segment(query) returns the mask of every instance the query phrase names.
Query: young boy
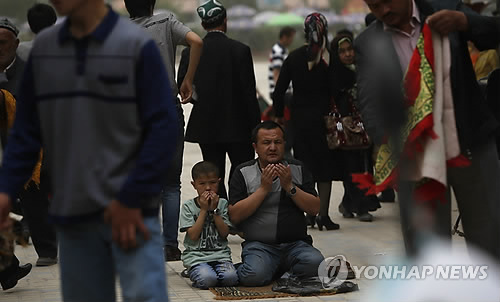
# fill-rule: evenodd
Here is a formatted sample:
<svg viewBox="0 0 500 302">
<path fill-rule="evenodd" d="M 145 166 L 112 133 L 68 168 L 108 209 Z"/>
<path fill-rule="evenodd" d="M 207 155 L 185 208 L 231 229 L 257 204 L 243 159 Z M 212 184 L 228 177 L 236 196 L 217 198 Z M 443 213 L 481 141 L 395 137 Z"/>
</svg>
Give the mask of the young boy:
<svg viewBox="0 0 500 302">
<path fill-rule="evenodd" d="M 194 287 L 205 289 L 216 286 L 235 286 L 238 281 L 237 272 L 231 261 L 231 252 L 228 246 L 227 238 L 231 224 L 229 220 L 228 209 L 228 201 L 217 195 L 220 180 L 218 168 L 211 162 L 203 161 L 196 164 L 192 169 L 192 184 L 199 196 L 185 202 L 181 210 L 180 225 L 180 232 L 187 232 L 184 241 L 185 250 L 182 255 L 183 264 L 188 270 L 189 275 Z"/>
</svg>

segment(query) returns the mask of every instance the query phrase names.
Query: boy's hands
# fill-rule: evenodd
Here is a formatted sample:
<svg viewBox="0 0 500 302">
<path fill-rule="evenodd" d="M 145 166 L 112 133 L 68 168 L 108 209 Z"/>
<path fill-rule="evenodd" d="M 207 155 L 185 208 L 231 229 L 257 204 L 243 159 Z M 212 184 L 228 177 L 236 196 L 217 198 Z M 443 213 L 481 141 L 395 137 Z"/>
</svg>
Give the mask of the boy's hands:
<svg viewBox="0 0 500 302">
<path fill-rule="evenodd" d="M 210 193 L 210 197 L 209 202 L 210 200 L 209 207 L 209 211 L 213 211 L 218 207 L 219 199 L 219 195 L 218 195 L 214 192 L 208 192 Z"/>
<path fill-rule="evenodd" d="M 218 196 L 215 192 L 209 191 L 205 191 L 199 196 L 199 200 L 198 201 L 201 209 L 207 211 L 212 211 L 216 209 L 218 205 L 219 199 L 219 194 Z"/>
<path fill-rule="evenodd" d="M 200 206 L 201 209 L 206 211 L 210 211 L 210 201 L 211 195 L 209 191 L 204 191 L 199 197 L 198 202 Z"/>
<path fill-rule="evenodd" d="M 117 200 L 113 200 L 104 213 L 104 219 L 106 222 L 111 224 L 113 241 L 119 245 L 122 249 L 127 250 L 137 247 L 136 233 L 138 229 L 143 235 L 145 240 L 150 240 L 150 234 L 143 221 L 141 209 L 129 208 L 123 205 Z"/>
</svg>

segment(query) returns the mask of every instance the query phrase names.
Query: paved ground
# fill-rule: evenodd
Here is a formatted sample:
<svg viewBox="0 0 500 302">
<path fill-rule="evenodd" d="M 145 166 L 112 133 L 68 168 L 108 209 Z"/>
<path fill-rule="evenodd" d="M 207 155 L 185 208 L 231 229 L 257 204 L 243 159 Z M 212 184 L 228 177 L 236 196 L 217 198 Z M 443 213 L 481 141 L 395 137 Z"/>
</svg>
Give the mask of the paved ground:
<svg viewBox="0 0 500 302">
<path fill-rule="evenodd" d="M 363 265 L 380 263 L 402 254 L 402 241 L 399 227 L 398 204 L 383 204 L 382 208 L 375 212 L 375 221 L 371 223 L 360 222 L 355 219 L 344 219 L 336 210 L 343 193 L 343 189 L 340 183 L 334 183 L 330 211 L 332 219 L 341 224 L 341 229 L 337 231 L 320 231 L 316 229 L 310 229 L 310 233 L 313 237 L 315 245 L 326 256 L 346 255 L 352 263 L 359 266 Z M 50 267 L 44 268 L 37 267 L 12 290 L 0 293 L 0 302 L 60 302 L 59 280 L 58 265 Z M 212 301 L 214 296 L 211 292 L 195 289 L 191 287 L 188 279 L 183 278 L 178 274 L 183 270 L 181 262 L 170 262 L 165 265 L 168 276 L 168 289 L 172 301 Z M 334 296 L 314 297 L 287 299 L 289 298 L 277 299 L 281 301 L 359 301 L 363 292 L 372 287 L 375 281 L 365 280 L 356 280 L 359 285 L 360 292 Z M 186 144 L 186 157 L 184 163 L 185 170 L 182 181 L 182 199 L 185 200 L 194 196 L 195 192 L 189 182 L 188 168 L 201 159 L 197 145 Z M 16 252 L 22 263 L 35 262 L 37 258 L 34 248 L 30 246 L 25 248 L 18 247 Z M 235 263 L 240 261 L 241 239 L 235 236 L 230 236 L 229 241 Z M 463 240 L 454 236 L 454 241 L 460 249 L 463 245 Z M 183 235 L 180 236 L 178 241 L 182 243 Z"/>
<path fill-rule="evenodd" d="M 352 263 L 359 266 L 384 262 L 394 257 L 400 256 L 402 252 L 402 242 L 398 224 L 398 204 L 383 204 L 383 208 L 374 213 L 376 220 L 371 223 L 360 222 L 354 219 L 344 219 L 335 210 L 342 195 L 342 186 L 335 184 L 333 191 L 333 195 L 330 212 L 335 221 L 341 224 L 341 229 L 337 231 L 320 231 L 312 228 L 309 233 L 313 236 L 316 247 L 320 249 L 325 256 L 346 255 Z M 21 280 L 15 288 L 6 292 L 0 292 L 0 302 L 57 302 L 61 301 L 59 286 L 58 264 L 52 267 L 42 268 L 34 267 L 33 271 L 25 278 Z M 203 301 L 212 301 L 214 296 L 211 292 L 192 288 L 188 279 L 183 278 L 178 274 L 183 270 L 181 262 L 170 262 L 165 265 L 168 276 L 168 288 L 171 301 L 188 301 L 192 302 Z M 359 285 L 360 292 L 334 296 L 273 299 L 281 301 L 360 301 L 361 295 L 373 286 L 375 281 L 361 279 L 356 281 Z M 34 263 L 38 257 L 32 247 L 23 248 L 18 247 L 16 252 L 22 263 L 30 262 Z M 234 262 L 239 262 L 241 249 L 239 244 L 243 241 L 237 236 L 230 236 L 229 240 Z M 462 240 L 454 237 L 456 245 L 460 248 L 464 245 Z M 182 242 L 183 236 L 178 239 Z"/>
<path fill-rule="evenodd" d="M 383 262 L 402 254 L 402 241 L 399 226 L 398 204 L 383 204 L 383 208 L 374 213 L 375 221 L 371 223 L 360 222 L 355 219 L 343 219 L 337 211 L 337 207 L 343 194 L 343 189 L 340 183 L 335 183 L 333 188 L 330 211 L 331 217 L 342 226 L 338 231 L 320 231 L 316 229 L 310 230 L 315 245 L 325 256 L 346 255 L 353 264 L 358 266 Z M 21 280 L 15 288 L 6 292 L 0 292 L 0 302 L 60 302 L 58 264 L 52 267 L 42 268 L 35 267 L 27 277 Z M 179 274 L 182 270 L 182 262 L 168 262 L 165 267 L 168 274 L 168 289 L 172 301 L 212 301 L 214 296 L 211 292 L 194 289 L 190 286 L 189 280 L 182 278 Z M 190 183 L 190 168 L 202 158 L 197 145 L 186 143 L 185 150 L 184 169 L 182 177 L 182 201 L 194 197 L 195 192 Z M 281 301 L 360 301 L 361 295 L 374 286 L 374 281 L 361 279 L 356 281 L 359 285 L 360 292 L 334 296 L 277 299 Z M 37 256 L 32 246 L 25 248 L 17 248 L 16 253 L 22 263 L 35 263 Z M 262 91 L 267 94 L 266 82 L 267 72 L 265 64 L 257 64 L 256 69 L 258 84 Z M 239 262 L 241 249 L 240 244 L 242 240 L 238 237 L 230 236 L 229 240 L 234 262 Z M 458 249 L 463 249 L 464 244 L 462 239 L 454 236 L 454 244 Z M 190 113 L 190 108 L 186 106 L 186 115 Z M 183 238 L 181 234 L 178 241 L 182 243 Z"/>
</svg>

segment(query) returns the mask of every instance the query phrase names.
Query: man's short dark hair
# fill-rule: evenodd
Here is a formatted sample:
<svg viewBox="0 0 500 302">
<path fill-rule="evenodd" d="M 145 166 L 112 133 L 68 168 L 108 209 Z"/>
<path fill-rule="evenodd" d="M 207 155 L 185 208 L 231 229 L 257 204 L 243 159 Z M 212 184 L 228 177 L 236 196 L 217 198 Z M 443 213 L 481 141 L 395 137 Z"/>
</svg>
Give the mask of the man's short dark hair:
<svg viewBox="0 0 500 302">
<path fill-rule="evenodd" d="M 289 37 L 296 33 L 296 29 L 292 27 L 288 26 L 284 26 L 280 31 L 279 36 L 280 39 L 284 37 Z"/>
<path fill-rule="evenodd" d="M 211 162 L 207 161 L 201 161 L 194 165 L 191 172 L 193 181 L 194 181 L 203 175 L 207 175 L 211 173 L 214 173 L 218 178 L 219 176 L 219 170 L 216 165 Z"/>
<path fill-rule="evenodd" d="M 57 20 L 57 17 L 54 9 L 49 5 L 42 3 L 37 3 L 30 8 L 27 13 L 27 18 L 30 28 L 33 33 L 37 34 L 44 29 L 51 26 L 55 24 Z"/>
<path fill-rule="evenodd" d="M 225 9 L 224 10 L 224 11 L 216 17 L 212 18 L 208 21 L 203 20 L 202 23 L 202 27 L 203 25 L 204 29 L 208 30 L 216 28 L 224 24 L 224 22 L 227 16 L 227 13 Z"/>
<path fill-rule="evenodd" d="M 135 18 L 149 16 L 151 15 L 151 8 L 155 8 L 156 0 L 125 0 L 125 5 L 128 12 L 131 18 Z"/>
<path fill-rule="evenodd" d="M 278 128 L 282 131 L 283 134 L 283 138 L 285 133 L 283 128 L 277 123 L 273 121 L 264 121 L 256 126 L 253 130 L 252 133 L 252 141 L 253 143 L 257 143 L 257 136 L 260 129 L 270 130 Z"/>
</svg>

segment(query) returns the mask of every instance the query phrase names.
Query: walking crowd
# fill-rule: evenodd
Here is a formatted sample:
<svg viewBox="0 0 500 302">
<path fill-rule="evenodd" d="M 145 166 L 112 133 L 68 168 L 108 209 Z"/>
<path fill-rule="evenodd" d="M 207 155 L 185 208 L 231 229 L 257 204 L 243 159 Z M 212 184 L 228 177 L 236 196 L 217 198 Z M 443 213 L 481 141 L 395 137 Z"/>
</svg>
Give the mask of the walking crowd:
<svg viewBox="0 0 500 302">
<path fill-rule="evenodd" d="M 435 235 L 451 242 L 451 189 L 456 197 L 467 244 L 475 246 L 500 263 L 500 163 L 497 145 L 500 116 L 497 48 L 500 42 L 500 18 L 480 15 L 482 7 L 457 0 L 364 0 L 372 13 L 366 17 L 366 27 L 357 37 L 350 30 L 340 30 L 330 39 L 327 19 L 320 13 L 309 14 L 304 21 L 305 44 L 290 52 L 297 30 L 284 26 L 270 52 L 268 76 L 272 102 L 272 115 L 260 114 L 252 54 L 249 46 L 228 37 L 227 11 L 220 0 L 207 0 L 196 9 L 206 34 L 203 39 L 169 13 L 153 15 L 156 0 L 123 0 L 131 19 L 120 17 L 104 0 L 51 0 L 52 5 L 36 4 L 27 13 L 30 28 L 36 36 L 34 42 L 19 43 L 17 27 L 7 19 L 0 19 L 0 134 L 3 157 L 0 172 L 0 283 L 4 291 L 12 288 L 33 269 L 31 264 L 21 265 L 14 254 L 13 241 L 32 242 L 39 257 L 35 266 L 59 265 L 63 301 L 116 301 L 115 283 L 118 276 L 124 301 L 168 301 L 164 261 L 182 261 L 193 286 L 203 289 L 219 286 L 264 286 L 282 277 L 302 279 L 317 277 L 324 255 L 314 245 L 307 228 L 332 231 L 341 227 L 329 217 L 332 183 L 341 180 L 345 191 L 338 209 L 344 218 L 368 223 L 376 221 L 373 213 L 385 202 L 399 202 L 402 232 L 408 257 L 415 257 Z M 198 195 L 181 203 L 181 179 L 185 141 L 199 144 L 203 160 L 191 167 L 192 185 Z M 233 264 L 228 241 L 229 234 L 243 237 L 241 263 Z M 194 105 L 185 128 L 183 104 Z M 185 46 L 176 72 L 175 52 L 180 45 Z M 177 240 L 179 232 L 185 233 L 182 253 Z M 56 13 L 67 18 L 56 25 Z M 226 178 L 226 154 L 231 164 Z M 23 216 L 21 222 L 10 218 Z"/>
</svg>

